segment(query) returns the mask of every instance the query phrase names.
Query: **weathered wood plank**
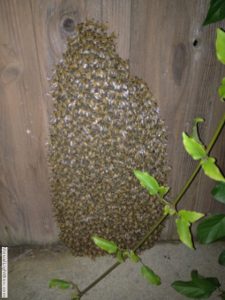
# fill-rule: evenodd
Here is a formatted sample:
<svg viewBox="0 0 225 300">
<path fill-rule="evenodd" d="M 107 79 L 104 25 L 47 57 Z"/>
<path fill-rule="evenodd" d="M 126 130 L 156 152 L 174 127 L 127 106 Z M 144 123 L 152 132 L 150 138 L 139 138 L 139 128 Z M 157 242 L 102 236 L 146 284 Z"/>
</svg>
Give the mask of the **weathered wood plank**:
<svg viewBox="0 0 225 300">
<path fill-rule="evenodd" d="M 32 20 L 30 6 L 28 1 L 0 1 L 0 34 L 1 38 L 0 55 L 1 59 L 0 82 L 1 106 L 1 123 L 0 130 L 1 146 L 0 159 L 1 163 L 0 188 L 1 197 L 0 238 L 2 244 L 7 243 L 7 245 L 26 243 L 33 243 L 37 242 L 41 243 L 50 242 L 54 239 L 55 230 L 51 212 L 51 208 L 49 200 L 48 175 L 48 171 L 46 160 L 45 144 L 47 140 L 47 133 L 46 110 L 42 95 L 42 89 L 40 83 L 40 72 L 37 60 L 37 55 L 32 24 Z"/>
</svg>

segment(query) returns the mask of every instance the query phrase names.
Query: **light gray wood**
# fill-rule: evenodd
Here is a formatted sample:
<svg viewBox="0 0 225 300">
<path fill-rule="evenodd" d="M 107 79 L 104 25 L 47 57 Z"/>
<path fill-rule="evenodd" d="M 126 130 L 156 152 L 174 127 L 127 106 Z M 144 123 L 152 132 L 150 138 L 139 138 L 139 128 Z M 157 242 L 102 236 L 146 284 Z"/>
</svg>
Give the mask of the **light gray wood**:
<svg viewBox="0 0 225 300">
<path fill-rule="evenodd" d="M 40 71 L 37 56 L 38 55 L 35 42 L 31 12 L 29 1 L 0 1 L 0 35 L 1 39 L 0 52 L 1 61 L 0 80 L 1 110 L 0 129 L 1 146 L 0 159 L 1 164 L 0 183 L 1 206 L 0 215 L 0 239 L 2 244 L 41 243 L 45 243 L 53 241 L 55 237 L 55 227 L 52 215 L 52 211 L 49 199 L 48 168 L 46 162 L 46 149 L 45 144 L 48 140 L 47 133 L 48 124 L 47 121 L 46 106 L 44 101 L 40 79 Z"/>
</svg>

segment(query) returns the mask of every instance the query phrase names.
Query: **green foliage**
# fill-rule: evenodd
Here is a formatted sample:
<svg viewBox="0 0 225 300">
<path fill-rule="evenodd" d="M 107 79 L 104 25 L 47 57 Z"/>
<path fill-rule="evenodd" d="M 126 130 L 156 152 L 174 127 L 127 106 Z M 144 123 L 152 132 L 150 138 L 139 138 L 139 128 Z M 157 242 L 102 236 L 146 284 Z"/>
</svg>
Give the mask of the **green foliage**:
<svg viewBox="0 0 225 300">
<path fill-rule="evenodd" d="M 218 90 L 218 94 L 220 98 L 220 99 L 223 103 L 225 100 L 225 78 L 223 78 L 220 86 Z"/>
<path fill-rule="evenodd" d="M 168 215 L 172 216 L 176 214 L 176 210 L 169 205 L 165 205 L 163 211 L 164 211 L 164 215 L 170 214 Z"/>
<path fill-rule="evenodd" d="M 198 212 L 185 210 L 181 210 L 177 212 L 178 217 L 176 220 L 176 225 L 178 234 L 181 241 L 187 246 L 192 249 L 194 248 L 193 244 L 192 237 L 190 229 L 191 224 L 197 221 L 205 215 L 203 214 Z"/>
<path fill-rule="evenodd" d="M 138 170 L 136 170 L 135 169 L 134 174 L 139 181 L 142 186 L 147 189 L 150 195 L 156 195 L 158 192 L 160 187 L 158 183 L 155 178 L 151 176 L 146 172 L 142 172 Z"/>
<path fill-rule="evenodd" d="M 118 247 L 114 242 L 106 240 L 106 239 L 98 237 L 99 236 L 93 236 L 92 239 L 97 246 L 101 249 L 109 253 L 110 254 L 116 253 L 118 248 Z"/>
<path fill-rule="evenodd" d="M 178 218 L 177 220 L 176 218 L 176 225 L 178 234 L 181 241 L 187 246 L 192 249 L 194 248 L 193 245 L 192 238 L 190 230 L 190 223 L 186 220 L 182 218 Z"/>
<path fill-rule="evenodd" d="M 182 133 L 183 143 L 184 147 L 187 152 L 194 160 L 198 160 L 206 157 L 207 154 L 206 151 L 205 147 L 200 143 L 196 141 L 196 139 L 192 137 L 190 137 L 185 133 L 184 132 Z"/>
<path fill-rule="evenodd" d="M 198 123 L 203 121 L 204 120 L 200 118 L 196 118 L 194 121 L 192 136 L 188 136 L 187 134 L 183 132 L 182 134 L 183 140 L 183 144 L 188 154 L 195 160 L 201 160 L 201 165 L 205 175 L 214 180 L 217 181 L 225 182 L 225 179 L 219 168 L 216 164 L 216 160 L 212 157 L 208 157 L 207 154 L 206 150 L 204 146 L 201 142 L 198 135 L 197 126 Z"/>
<path fill-rule="evenodd" d="M 189 298 L 196 299 L 201 299 L 210 297 L 214 291 L 220 287 L 220 284 L 217 278 L 207 278 L 200 275 L 199 275 L 197 271 L 192 271 L 191 275 L 192 279 L 193 280 L 187 281 L 177 281 L 173 282 L 171 286 L 178 292 L 183 295 Z"/>
<path fill-rule="evenodd" d="M 223 250 L 219 256 L 218 261 L 219 264 L 225 266 L 225 250 Z"/>
<path fill-rule="evenodd" d="M 142 265 L 141 269 L 141 273 L 144 278 L 151 284 L 155 285 L 159 285 L 161 284 L 161 280 L 159 276 L 154 273 L 154 271 L 147 266 L 146 265 Z"/>
<path fill-rule="evenodd" d="M 116 259 L 117 257 L 118 262 L 123 263 L 124 261 L 124 256 L 122 251 L 121 250 L 117 250 L 116 255 Z"/>
<path fill-rule="evenodd" d="M 216 52 L 217 58 L 221 63 L 225 64 L 225 50 L 224 52 L 225 46 L 225 33 L 222 29 L 218 28 L 217 30 L 216 45 Z"/>
<path fill-rule="evenodd" d="M 223 175 L 219 169 L 215 162 L 215 158 L 212 157 L 208 157 L 201 161 L 202 168 L 205 174 L 205 175 L 214 180 L 217 181 L 225 182 L 225 179 Z"/>
<path fill-rule="evenodd" d="M 211 243 L 215 241 L 225 237 L 225 214 L 220 214 L 218 215 L 214 215 L 209 217 L 205 219 L 198 225 L 197 230 L 197 237 L 200 243 L 207 244 Z"/>
<path fill-rule="evenodd" d="M 54 288 L 56 287 L 61 289 L 65 289 L 72 288 L 72 286 L 73 286 L 71 282 L 59 279 L 51 279 L 49 282 L 49 288 Z"/>
<path fill-rule="evenodd" d="M 184 210 L 180 210 L 178 213 L 179 216 L 187 221 L 191 223 L 193 223 L 197 221 L 203 217 L 204 215 L 205 214 L 193 211 Z"/>
<path fill-rule="evenodd" d="M 224 182 L 221 182 L 217 183 L 215 187 L 212 189 L 211 194 L 213 195 L 214 199 L 215 199 L 220 202 L 225 204 L 225 184 Z"/>
<path fill-rule="evenodd" d="M 140 261 L 140 257 L 132 250 L 128 251 L 128 256 L 132 262 L 136 263 Z"/>
<path fill-rule="evenodd" d="M 122 263 L 124 262 L 126 257 L 128 257 L 131 261 L 136 263 L 140 261 L 141 260 L 139 256 L 132 250 L 120 250 L 116 244 L 114 242 L 106 240 L 106 239 L 98 237 L 99 236 L 93 236 L 92 239 L 97 246 L 101 249 L 109 253 L 110 254 L 115 254 L 118 261 L 118 262 Z"/>
<path fill-rule="evenodd" d="M 195 141 L 199 143 L 200 145 L 201 143 L 198 132 L 198 124 L 204 122 L 204 119 L 199 117 L 198 117 L 194 119 L 194 123 L 192 131 L 191 137 L 195 139 Z"/>
<path fill-rule="evenodd" d="M 213 23 L 214 23 L 221 20 L 225 18 L 225 1 L 223 0 L 211 0 L 209 9 L 206 17 L 203 23 L 203 25 L 207 25 Z"/>
<path fill-rule="evenodd" d="M 167 194 L 170 188 L 167 186 L 160 186 L 158 192 L 159 196 L 162 198 Z"/>
</svg>

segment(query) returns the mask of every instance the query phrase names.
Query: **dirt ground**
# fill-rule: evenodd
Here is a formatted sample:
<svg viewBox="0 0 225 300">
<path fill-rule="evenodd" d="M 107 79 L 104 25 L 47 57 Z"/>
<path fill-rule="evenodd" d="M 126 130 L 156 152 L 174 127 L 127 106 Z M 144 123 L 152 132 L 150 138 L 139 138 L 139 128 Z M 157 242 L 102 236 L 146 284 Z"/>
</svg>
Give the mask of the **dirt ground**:
<svg viewBox="0 0 225 300">
<path fill-rule="evenodd" d="M 85 295 L 82 298 L 82 300 L 159 300 L 187 299 L 176 293 L 170 286 L 174 280 L 189 280 L 191 270 L 196 269 L 204 276 L 218 277 L 221 283 L 225 281 L 225 268 L 217 263 L 217 258 L 221 251 L 225 248 L 225 244 L 221 242 L 207 246 L 197 245 L 197 249 L 193 251 L 182 245 L 177 243 L 164 243 L 160 242 L 153 248 L 142 253 L 141 257 L 144 263 L 148 265 L 161 277 L 162 283 L 160 286 L 150 286 L 140 274 L 140 268 L 139 264 L 135 264 L 128 261 L 118 267 L 107 277 Z M 110 266 L 116 261 L 110 256 L 100 257 L 94 260 L 86 257 L 73 257 L 70 253 L 68 249 L 61 245 L 56 245 L 45 248 L 9 247 L 9 300 L 66 300 L 70 299 L 71 291 L 48 288 L 48 281 L 53 278 L 58 278 L 67 280 L 71 280 L 77 284 L 82 290 Z M 215 295 L 209 299 L 218 299 Z"/>
</svg>

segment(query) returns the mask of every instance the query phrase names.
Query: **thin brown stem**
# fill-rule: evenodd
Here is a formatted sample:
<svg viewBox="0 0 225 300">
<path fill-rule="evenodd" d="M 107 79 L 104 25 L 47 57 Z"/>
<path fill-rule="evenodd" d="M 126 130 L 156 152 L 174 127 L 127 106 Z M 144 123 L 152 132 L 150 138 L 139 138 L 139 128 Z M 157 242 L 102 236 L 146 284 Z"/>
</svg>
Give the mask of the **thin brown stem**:
<svg viewBox="0 0 225 300">
<path fill-rule="evenodd" d="M 118 266 L 120 265 L 120 262 L 117 262 L 115 263 L 109 268 L 100 276 L 95 280 L 88 286 L 83 290 L 80 293 L 80 297 L 81 297 L 93 287 L 104 278 L 110 273 Z"/>
</svg>

